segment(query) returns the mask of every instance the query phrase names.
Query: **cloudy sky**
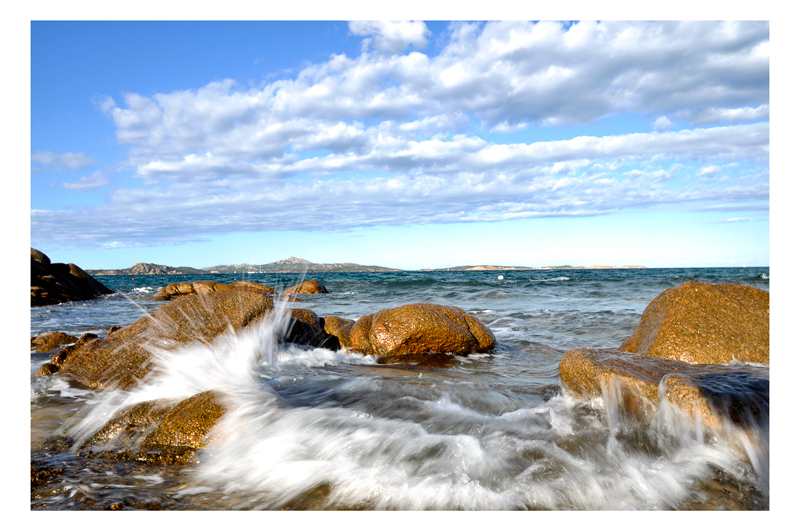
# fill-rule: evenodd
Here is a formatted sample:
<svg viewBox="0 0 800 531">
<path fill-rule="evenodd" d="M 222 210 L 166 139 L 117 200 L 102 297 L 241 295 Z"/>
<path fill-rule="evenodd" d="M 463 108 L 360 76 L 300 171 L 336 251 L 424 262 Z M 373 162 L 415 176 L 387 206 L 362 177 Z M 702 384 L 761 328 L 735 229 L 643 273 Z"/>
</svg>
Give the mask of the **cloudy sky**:
<svg viewBox="0 0 800 531">
<path fill-rule="evenodd" d="M 265 263 L 292 256 L 328 263 L 345 261 L 410 269 L 475 264 L 530 265 L 639 265 L 659 267 L 769 265 L 770 113 L 770 27 L 768 22 L 391 22 L 32 22 L 31 27 L 31 87 L 30 220 L 31 244 L 57 261 L 74 262 L 85 268 L 123 268 L 140 261 L 198 267 L 229 263 Z"/>
</svg>

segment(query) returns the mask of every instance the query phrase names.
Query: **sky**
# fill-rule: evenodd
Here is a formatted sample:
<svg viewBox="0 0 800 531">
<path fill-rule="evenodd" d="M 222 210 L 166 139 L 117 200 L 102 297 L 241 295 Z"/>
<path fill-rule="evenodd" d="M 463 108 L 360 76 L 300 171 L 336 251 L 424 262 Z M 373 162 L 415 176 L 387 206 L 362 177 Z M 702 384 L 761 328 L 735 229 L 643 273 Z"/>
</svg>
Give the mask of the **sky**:
<svg viewBox="0 0 800 531">
<path fill-rule="evenodd" d="M 323 263 L 348 262 L 411 269 L 477 264 L 681 267 L 770 266 L 770 21 L 492 21 L 488 22 L 440 21 L 54 21 L 34 20 L 30 25 L 30 244 L 57 262 L 73 262 L 86 269 L 129 267 L 137 262 L 196 267 L 241 263 L 262 264 L 293 256 Z"/>
</svg>

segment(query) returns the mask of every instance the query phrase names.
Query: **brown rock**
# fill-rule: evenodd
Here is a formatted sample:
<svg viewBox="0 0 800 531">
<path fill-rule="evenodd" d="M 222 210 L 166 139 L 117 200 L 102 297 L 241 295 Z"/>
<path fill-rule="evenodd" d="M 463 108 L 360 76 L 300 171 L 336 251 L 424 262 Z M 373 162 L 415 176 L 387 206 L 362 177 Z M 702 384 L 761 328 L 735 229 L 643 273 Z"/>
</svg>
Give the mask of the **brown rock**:
<svg viewBox="0 0 800 531">
<path fill-rule="evenodd" d="M 646 355 L 620 351 L 577 348 L 566 353 L 560 362 L 559 371 L 564 388 L 570 393 L 584 399 L 615 396 L 625 413 L 637 418 L 654 417 L 660 398 L 660 386 L 664 398 L 691 416 L 698 414 L 708 426 L 719 427 L 725 418 L 745 427 L 769 418 L 769 368 L 743 364 L 729 365 L 693 364 Z"/>
<path fill-rule="evenodd" d="M 663 292 L 648 305 L 634 334 L 622 343 L 619 350 L 692 363 L 723 364 L 734 360 L 764 364 L 769 364 L 769 292 L 752 287 L 733 284 L 716 285 L 700 282 L 690 281 Z"/>
<path fill-rule="evenodd" d="M 198 281 L 193 283 L 184 282 L 178 283 L 173 283 L 161 288 L 154 296 L 154 300 L 169 300 L 183 295 L 202 294 L 232 290 L 246 291 L 267 294 L 272 294 L 276 293 L 274 289 L 268 286 L 253 282 L 243 281 L 235 282 L 231 284 L 219 283 L 212 281 Z"/>
<path fill-rule="evenodd" d="M 326 294 L 330 292 L 317 280 L 309 280 L 291 287 L 283 291 L 283 295 L 292 294 Z"/>
<path fill-rule="evenodd" d="M 226 410 L 221 394 L 214 391 L 206 391 L 195 395 L 176 404 L 170 404 L 163 401 L 147 401 L 125 409 L 118 413 L 87 441 L 83 444 L 83 448 L 96 447 L 107 447 L 138 450 L 142 451 L 155 450 L 167 451 L 185 448 L 201 448 L 209 441 L 210 431 Z"/>
<path fill-rule="evenodd" d="M 114 293 L 112 291 L 89 275 L 79 267 L 73 264 L 52 263 L 48 257 L 36 249 L 31 248 L 31 306 L 39 306 L 57 304 L 70 301 L 91 300 L 101 295 Z"/>
<path fill-rule="evenodd" d="M 71 374 L 85 385 L 92 388 L 129 387 L 148 374 L 152 367 L 149 351 L 144 347 L 148 341 L 167 347 L 199 340 L 209 341 L 228 329 L 229 324 L 235 329 L 241 329 L 272 311 L 273 305 L 272 300 L 262 294 L 246 291 L 230 290 L 202 295 L 185 296 L 161 306 L 152 314 L 101 339 L 76 344 L 63 349 L 54 356 L 47 371 L 57 367 L 59 372 Z"/>
<path fill-rule="evenodd" d="M 409 359 L 408 355 L 417 355 L 432 353 L 447 354 L 464 354 L 472 352 L 486 352 L 494 348 L 495 344 L 493 333 L 479 321 L 459 308 L 434 304 L 418 303 L 385 310 L 358 319 L 349 330 L 349 343 L 354 350 L 378 356 L 379 363 L 404 362 Z M 415 356 L 415 360 L 421 359 Z"/>
<path fill-rule="evenodd" d="M 351 348 L 350 339 L 350 332 L 356 321 L 349 320 L 336 316 L 328 316 L 330 317 L 321 318 L 320 322 L 326 334 L 335 336 L 339 340 L 341 347 L 347 348 Z"/>
<path fill-rule="evenodd" d="M 32 339 L 31 346 L 33 348 L 38 352 L 44 352 L 58 347 L 59 346 L 75 343 L 79 338 L 57 331 L 52 331 L 46 333 L 41 336 Z"/>
</svg>

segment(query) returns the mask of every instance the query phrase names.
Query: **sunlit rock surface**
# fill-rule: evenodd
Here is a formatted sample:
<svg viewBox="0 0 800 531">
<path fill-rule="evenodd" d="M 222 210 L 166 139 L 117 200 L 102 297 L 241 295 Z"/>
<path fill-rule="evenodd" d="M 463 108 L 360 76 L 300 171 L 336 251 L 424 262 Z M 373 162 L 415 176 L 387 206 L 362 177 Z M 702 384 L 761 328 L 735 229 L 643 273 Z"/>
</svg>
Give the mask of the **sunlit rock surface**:
<svg viewBox="0 0 800 531">
<path fill-rule="evenodd" d="M 172 283 L 159 289 L 154 296 L 154 300 L 170 300 L 177 297 L 185 295 L 202 294 L 232 290 L 249 291 L 270 295 L 277 292 L 269 286 L 254 282 L 246 281 L 239 281 L 229 284 L 210 281 L 198 281 L 192 283 L 186 282 L 176 283 Z"/>
<path fill-rule="evenodd" d="M 769 365 L 769 292 L 748 286 L 733 284 L 713 284 L 691 281 L 663 292 L 648 305 L 634 334 L 622 343 L 618 350 L 691 363 L 722 364 L 734 360 Z"/>
<path fill-rule="evenodd" d="M 195 341 L 209 341 L 229 328 L 241 329 L 272 311 L 273 301 L 261 293 L 237 290 L 227 290 L 199 295 L 183 296 L 158 308 L 154 313 L 118 330 L 104 338 L 70 346 L 55 354 L 50 363 L 43 366 L 38 377 L 56 372 L 69 373 L 89 388 L 130 387 L 150 372 L 152 365 L 146 345 L 150 342 L 162 346 L 167 346 Z"/>
<path fill-rule="evenodd" d="M 654 417 L 661 400 L 666 400 L 692 417 L 698 416 L 709 426 L 720 427 L 726 420 L 747 428 L 769 419 L 769 368 L 744 364 L 724 365 L 693 364 L 646 355 L 619 351 L 578 348 L 567 352 L 560 362 L 559 372 L 563 386 L 573 395 L 586 399 L 601 397 L 616 400 L 628 415 Z"/>
<path fill-rule="evenodd" d="M 478 320 L 457 307 L 423 303 L 417 303 L 384 310 L 360 318 L 352 325 L 338 322 L 331 325 L 331 331 L 342 336 L 339 341 L 349 345 L 353 350 L 377 356 L 380 363 L 411 362 L 423 360 L 427 355 L 444 354 L 465 354 L 475 352 L 486 352 L 494 348 L 495 344 L 494 334 Z"/>
</svg>

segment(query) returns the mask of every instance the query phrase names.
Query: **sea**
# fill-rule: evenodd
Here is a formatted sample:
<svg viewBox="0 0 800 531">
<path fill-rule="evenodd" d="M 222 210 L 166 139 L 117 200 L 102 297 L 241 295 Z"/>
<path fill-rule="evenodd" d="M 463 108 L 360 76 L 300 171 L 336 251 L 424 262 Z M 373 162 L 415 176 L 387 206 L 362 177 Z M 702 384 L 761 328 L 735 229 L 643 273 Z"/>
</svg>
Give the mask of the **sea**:
<svg viewBox="0 0 800 531">
<path fill-rule="evenodd" d="M 174 282 L 251 280 L 282 290 L 307 279 L 317 279 L 330 291 L 298 302 L 276 302 L 276 312 L 245 331 L 224 333 L 211 343 L 193 342 L 173 351 L 157 351 L 161 375 L 128 390 L 90 391 L 57 374 L 36 379 L 35 371 L 53 355 L 30 353 L 31 470 L 48 470 L 48 480 L 31 487 L 31 510 L 483 510 L 761 510 L 769 508 L 769 423 L 743 437 L 678 420 L 664 407 L 651 421 L 623 421 L 611 396 L 579 401 L 563 391 L 557 369 L 563 354 L 576 347 L 615 349 L 634 331 L 646 307 L 657 295 L 686 281 L 744 284 L 769 291 L 769 267 L 666 269 L 583 269 L 276 274 L 96 276 L 116 293 L 94 300 L 31 308 L 31 336 L 54 330 L 79 336 L 87 331 L 103 337 L 113 325 L 128 325 L 165 304 L 152 299 L 158 288 Z M 278 343 L 273 333 L 285 307 L 309 308 L 322 317 L 335 315 L 352 320 L 383 309 L 421 302 L 457 306 L 482 321 L 495 335 L 497 346 L 492 352 L 457 356 L 446 366 L 379 365 L 371 355 Z M 230 408 L 215 428 L 214 439 L 191 463 L 178 465 L 86 457 L 79 446 L 118 410 L 149 399 L 182 399 L 212 388 L 223 393 Z"/>
</svg>

